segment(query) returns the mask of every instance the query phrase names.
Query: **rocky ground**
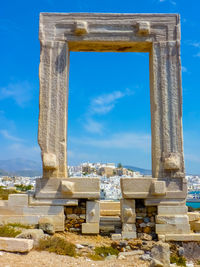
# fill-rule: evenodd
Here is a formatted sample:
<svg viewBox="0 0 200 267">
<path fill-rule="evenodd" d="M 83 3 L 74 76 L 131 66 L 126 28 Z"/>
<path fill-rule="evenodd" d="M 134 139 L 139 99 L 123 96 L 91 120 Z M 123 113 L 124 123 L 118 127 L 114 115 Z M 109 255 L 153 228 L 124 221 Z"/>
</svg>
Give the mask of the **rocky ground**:
<svg viewBox="0 0 200 267">
<path fill-rule="evenodd" d="M 13 253 L 0 251 L 0 267 L 16 267 L 20 266 L 27 267 L 41 267 L 45 266 L 52 267 L 72 266 L 89 267 L 94 266 L 123 267 L 127 267 L 131 266 L 135 267 L 139 266 L 144 267 L 174 267 L 178 265 L 174 264 L 170 264 L 170 255 L 176 255 L 177 259 L 180 259 L 183 255 L 187 261 L 184 265 L 179 265 L 177 266 L 195 267 L 200 265 L 195 265 L 200 259 L 200 244 L 194 242 L 176 243 L 171 243 L 169 244 L 152 240 L 151 236 L 144 233 L 140 239 L 122 240 L 113 240 L 109 237 L 99 236 L 81 235 L 73 233 L 66 232 L 58 234 L 54 234 L 53 237 L 63 238 L 69 242 L 74 244 L 77 257 L 72 257 L 64 255 L 59 255 L 45 251 L 38 251 L 38 246 L 34 245 L 34 248 L 28 253 Z M 90 257 L 94 252 L 96 247 L 104 247 L 116 249 L 120 254 L 106 256 L 97 261 Z M 46 237 L 41 229 L 29 229 L 31 230 L 26 230 L 19 236 L 22 238 L 29 238 L 32 236 L 35 245 L 42 236 Z"/>
<path fill-rule="evenodd" d="M 149 262 L 146 262 L 140 259 L 141 255 L 125 256 L 121 256 L 117 257 L 115 256 L 111 256 L 106 259 L 102 261 L 94 261 L 88 258 L 87 254 L 93 251 L 96 246 L 109 246 L 114 242 L 109 237 L 95 236 L 87 236 L 79 235 L 71 233 L 64 233 L 60 234 L 57 234 L 57 236 L 61 236 L 66 238 L 66 240 L 75 244 L 76 244 L 78 254 L 79 252 L 83 256 L 74 258 L 67 256 L 59 255 L 45 251 L 38 251 L 34 249 L 30 252 L 26 254 L 14 253 L 4 252 L 0 252 L 0 267 L 16 267 L 20 266 L 27 267 L 46 267 L 44 266 L 52 267 L 69 267 L 73 266 L 86 267 L 99 266 L 118 267 L 141 266 L 145 267 L 149 266 Z M 125 247 L 126 243 L 121 247 L 122 253 L 125 251 Z M 119 246 L 119 241 L 115 244 Z"/>
<path fill-rule="evenodd" d="M 32 251 L 27 254 L 23 255 L 12 253 L 2 253 L 0 257 L 0 266 L 3 267 L 22 267 L 20 266 L 27 267 L 47 267 L 45 266 L 52 267 L 70 267 L 74 266 L 85 267 L 103 266 L 114 267 L 137 267 L 141 266 L 146 267 L 150 264 L 139 259 L 139 256 L 130 256 L 126 258 L 121 260 L 117 259 L 113 259 L 104 261 L 93 261 L 87 258 L 82 257 L 76 258 L 71 257 L 67 256 L 58 255 L 54 253 L 49 253 L 45 251 L 41 252 L 36 251 Z"/>
</svg>

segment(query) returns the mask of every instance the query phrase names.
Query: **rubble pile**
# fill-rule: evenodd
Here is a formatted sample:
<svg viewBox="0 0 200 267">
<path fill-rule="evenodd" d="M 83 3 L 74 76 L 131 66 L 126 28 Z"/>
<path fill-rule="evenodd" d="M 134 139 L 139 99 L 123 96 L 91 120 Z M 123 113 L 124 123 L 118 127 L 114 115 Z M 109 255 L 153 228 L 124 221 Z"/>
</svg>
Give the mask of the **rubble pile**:
<svg viewBox="0 0 200 267">
<path fill-rule="evenodd" d="M 142 237 L 144 233 L 150 235 L 151 235 L 152 239 L 156 239 L 155 226 L 155 217 L 157 214 L 157 208 L 158 207 L 154 206 L 145 207 L 142 201 L 136 201 L 136 231 L 138 234 L 138 238 Z"/>
</svg>

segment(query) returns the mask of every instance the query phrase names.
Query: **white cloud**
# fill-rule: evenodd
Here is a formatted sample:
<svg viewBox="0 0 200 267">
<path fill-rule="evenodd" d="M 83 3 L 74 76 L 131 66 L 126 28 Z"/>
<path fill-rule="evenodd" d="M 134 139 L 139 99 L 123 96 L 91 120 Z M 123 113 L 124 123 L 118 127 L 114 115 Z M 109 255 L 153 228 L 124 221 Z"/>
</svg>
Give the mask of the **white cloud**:
<svg viewBox="0 0 200 267">
<path fill-rule="evenodd" d="M 23 142 L 24 140 L 20 138 L 16 137 L 12 135 L 6 130 L 0 130 L 0 133 L 5 139 L 17 142 Z"/>
<path fill-rule="evenodd" d="M 198 53 L 193 56 L 195 57 L 200 57 L 200 52 L 198 52 Z"/>
<path fill-rule="evenodd" d="M 151 135 L 147 134 L 140 133 L 126 132 L 121 132 L 123 133 L 118 133 L 111 136 L 107 136 L 106 138 L 97 139 L 93 138 L 72 138 L 71 141 L 76 144 L 92 146 L 101 148 L 122 149 L 137 149 L 142 150 L 148 152 L 150 152 L 151 140 Z"/>
<path fill-rule="evenodd" d="M 200 48 L 200 42 L 196 41 L 194 42 L 193 42 L 190 44 L 194 47 Z"/>
<path fill-rule="evenodd" d="M 200 42 L 198 41 L 192 41 L 194 42 L 189 41 L 189 45 L 198 49 L 199 51 L 199 52 L 198 52 L 192 56 L 196 57 L 200 57 L 200 46 Z"/>
<path fill-rule="evenodd" d="M 71 151 L 73 150 L 68 150 L 67 153 L 69 159 L 72 160 L 72 159 L 79 160 L 87 160 L 91 159 L 92 155 L 91 157 L 92 154 L 88 153 L 85 153 L 78 150 L 74 151 L 75 150 Z"/>
<path fill-rule="evenodd" d="M 114 108 L 117 103 L 118 100 L 126 96 L 131 95 L 134 93 L 128 89 L 124 90 L 126 91 L 114 91 L 108 94 L 103 94 L 96 97 L 91 100 L 87 113 L 84 116 L 84 122 L 83 127 L 84 125 L 85 130 L 91 133 L 96 133 L 100 134 L 102 133 L 104 128 L 103 123 L 98 122 L 94 117 L 96 116 L 94 115 L 104 115 L 110 112 Z"/>
<path fill-rule="evenodd" d="M 186 72 L 185 73 L 187 72 L 187 68 L 183 66 L 182 67 L 182 72 Z"/>
<path fill-rule="evenodd" d="M 104 129 L 103 124 L 100 123 L 94 120 L 95 119 L 88 118 L 84 123 L 84 127 L 88 132 L 93 133 L 100 133 L 98 134 L 102 133 L 103 127 Z"/>
<path fill-rule="evenodd" d="M 5 87 L 0 88 L 0 100 L 3 99 L 10 98 L 14 99 L 14 100 L 19 106 L 24 107 L 24 105 L 30 101 L 32 97 L 32 87 L 29 82 L 25 81 L 17 83 L 11 83 L 9 84 Z"/>
<path fill-rule="evenodd" d="M 32 146 L 21 144 L 17 142 L 16 142 L 7 147 L 7 154 L 12 155 L 12 158 L 26 158 L 32 160 L 36 160 L 40 159 L 40 149 L 38 145 L 34 145 Z M 9 158 L 8 155 L 7 158 Z"/>
<path fill-rule="evenodd" d="M 166 2 L 168 2 L 173 5 L 176 5 L 176 2 L 173 0 L 157 0 L 161 3 Z"/>
<path fill-rule="evenodd" d="M 97 97 L 92 100 L 89 108 L 89 112 L 92 114 L 106 114 L 112 110 L 115 106 L 118 100 L 128 95 L 133 94 L 129 89 L 126 89 L 126 91 L 115 91 L 111 93 L 107 94 L 103 94 Z"/>
<path fill-rule="evenodd" d="M 194 154 L 185 154 L 185 158 L 188 162 L 189 161 L 197 163 L 200 163 L 200 157 Z"/>
</svg>

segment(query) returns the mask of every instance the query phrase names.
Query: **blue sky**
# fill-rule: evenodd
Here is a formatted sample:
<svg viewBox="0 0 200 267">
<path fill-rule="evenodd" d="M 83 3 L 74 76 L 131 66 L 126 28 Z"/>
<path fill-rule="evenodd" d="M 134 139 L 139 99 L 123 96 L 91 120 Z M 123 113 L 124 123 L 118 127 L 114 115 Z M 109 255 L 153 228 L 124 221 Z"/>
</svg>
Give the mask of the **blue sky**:
<svg viewBox="0 0 200 267">
<path fill-rule="evenodd" d="M 1 54 L 0 103 L 0 159 L 22 158 L 40 161 L 40 150 L 37 144 L 37 137 L 39 97 L 39 83 L 38 74 L 40 47 L 38 38 L 39 18 L 39 12 L 80 12 L 143 13 L 180 13 L 182 38 L 181 43 L 182 74 L 183 94 L 183 128 L 186 169 L 187 173 L 200 173 L 200 33 L 199 20 L 200 2 L 196 0 L 187 1 L 175 0 L 142 0 L 138 1 L 128 0 L 121 1 L 117 0 L 75 0 L 71 1 L 57 0 L 36 0 L 32 1 L 18 0 L 1 1 L 0 14 L 0 34 L 1 38 L 0 47 Z M 149 75 L 148 54 L 142 53 L 89 53 L 73 52 L 70 57 L 69 106 L 68 135 L 68 154 L 69 164 L 77 164 L 84 161 L 121 162 L 125 165 L 131 165 L 146 168 L 151 168 L 151 142 L 150 119 Z"/>
</svg>

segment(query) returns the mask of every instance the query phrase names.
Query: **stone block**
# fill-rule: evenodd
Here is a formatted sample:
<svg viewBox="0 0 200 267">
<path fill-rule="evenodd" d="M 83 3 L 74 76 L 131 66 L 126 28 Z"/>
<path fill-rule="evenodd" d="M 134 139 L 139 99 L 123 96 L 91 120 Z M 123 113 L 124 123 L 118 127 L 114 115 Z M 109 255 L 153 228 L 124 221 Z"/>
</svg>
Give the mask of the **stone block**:
<svg viewBox="0 0 200 267">
<path fill-rule="evenodd" d="M 120 209 L 118 210 L 100 210 L 100 215 L 103 216 L 120 216 Z"/>
<path fill-rule="evenodd" d="M 200 219 L 200 213 L 198 212 L 188 212 L 187 214 L 190 222 L 197 221 Z"/>
<path fill-rule="evenodd" d="M 190 225 L 188 224 L 179 224 L 175 225 L 174 223 L 174 225 L 170 224 L 172 225 L 166 224 L 156 224 L 156 234 L 160 235 L 161 233 L 161 235 L 169 233 L 172 234 L 189 234 L 190 232 Z"/>
<path fill-rule="evenodd" d="M 150 23 L 147 21 L 141 21 L 137 22 L 137 33 L 140 35 L 146 35 L 150 34 Z"/>
<path fill-rule="evenodd" d="M 86 204 L 86 222 L 89 223 L 99 223 L 100 219 L 100 202 L 98 201 L 87 201 Z"/>
<path fill-rule="evenodd" d="M 125 232 L 136 232 L 136 228 L 135 224 L 133 224 L 123 223 L 122 226 L 122 230 Z"/>
<path fill-rule="evenodd" d="M 144 251 L 142 250 L 137 249 L 137 250 L 128 251 L 122 252 L 119 253 L 119 256 L 126 256 L 124 257 L 128 256 L 143 255 L 144 253 Z"/>
<path fill-rule="evenodd" d="M 200 221 L 191 221 L 190 224 L 191 230 L 196 231 L 198 231 L 199 233 L 200 229 Z"/>
<path fill-rule="evenodd" d="M 34 241 L 29 239 L 16 238 L 0 237 L 0 251 L 17 252 L 22 252 L 20 253 L 29 252 L 33 247 L 33 245 Z"/>
<path fill-rule="evenodd" d="M 135 231 L 131 232 L 128 232 L 122 231 L 122 239 L 132 239 L 137 238 L 137 235 Z"/>
<path fill-rule="evenodd" d="M 14 223 L 18 223 L 26 225 L 37 225 L 39 221 L 40 218 L 50 218 L 52 219 L 55 226 L 55 231 L 64 231 L 64 215 L 33 215 L 29 214 L 31 215 L 0 215 L 0 224 L 3 223 L 3 224 Z"/>
<path fill-rule="evenodd" d="M 32 206 L 78 206 L 78 199 L 37 199 L 32 196 L 33 195 L 29 195 L 29 205 Z"/>
<path fill-rule="evenodd" d="M 182 215 L 187 214 L 188 209 L 187 206 L 183 205 L 181 206 L 158 206 L 158 215 Z"/>
<path fill-rule="evenodd" d="M 61 189 L 62 193 L 74 194 L 72 193 L 74 193 L 75 185 L 74 187 L 74 182 L 62 180 L 61 183 Z"/>
<path fill-rule="evenodd" d="M 77 177 L 71 177 L 69 178 L 62 179 L 52 178 L 45 178 L 37 179 L 36 182 L 36 189 L 35 198 L 38 199 L 63 199 L 72 198 L 77 199 L 81 198 L 86 199 L 99 199 L 100 195 L 100 179 L 97 177 L 87 177 L 83 178 Z M 74 183 L 74 190 L 71 186 L 71 189 L 70 188 L 69 183 L 66 182 Z M 61 191 L 64 188 L 64 184 L 68 186 L 65 187 L 65 192 Z M 62 184 L 63 184 L 63 188 L 62 188 Z M 71 191 L 70 190 L 73 190 L 73 192 Z"/>
<path fill-rule="evenodd" d="M 185 196 L 184 196 L 179 199 L 175 199 L 173 196 L 170 200 L 170 198 L 166 199 L 168 198 L 162 198 L 158 196 L 157 197 L 155 196 L 157 198 L 151 199 L 146 199 L 144 200 L 145 206 L 169 206 L 173 207 L 178 206 L 185 206 L 185 201 L 186 193 Z"/>
<path fill-rule="evenodd" d="M 99 223 L 82 223 L 82 234 L 98 234 L 99 232 Z"/>
<path fill-rule="evenodd" d="M 103 216 L 120 216 L 120 202 L 108 201 L 100 201 L 100 215 Z"/>
<path fill-rule="evenodd" d="M 151 190 L 152 195 L 157 195 L 155 196 L 159 195 L 157 196 L 161 195 L 165 195 L 166 193 L 166 186 L 164 181 L 152 181 Z"/>
<path fill-rule="evenodd" d="M 122 178 L 120 179 L 122 195 L 124 199 L 129 198 L 129 199 L 132 198 L 132 199 L 140 197 L 142 198 L 146 198 L 149 194 L 152 180 L 153 179 L 144 177 L 140 178 Z"/>
<path fill-rule="evenodd" d="M 37 246 L 39 242 L 40 239 L 44 237 L 44 233 L 42 229 L 24 229 L 21 234 L 17 235 L 16 238 L 31 239 L 34 241 L 34 246 Z"/>
<path fill-rule="evenodd" d="M 110 232 L 115 232 L 115 226 L 113 225 L 100 225 L 100 231 L 104 233 L 107 232 L 105 233 Z"/>
<path fill-rule="evenodd" d="M 8 206 L 28 206 L 28 194 L 10 194 L 8 198 Z"/>
<path fill-rule="evenodd" d="M 42 229 L 45 233 L 49 234 L 53 234 L 55 233 L 55 229 L 54 220 L 51 218 L 46 217 L 45 219 L 45 217 L 41 217 L 38 222 L 39 228 L 40 229 Z"/>
<path fill-rule="evenodd" d="M 14 206 L 0 206 L 0 215 L 22 215 L 60 215 L 64 214 L 64 207 L 62 206 L 24 206 L 16 206 L 12 205 Z"/>
<path fill-rule="evenodd" d="M 166 241 L 181 241 L 185 242 L 192 241 L 200 241 L 200 234 L 193 234 L 195 233 L 188 234 L 185 233 L 181 234 L 166 234 L 165 237 Z"/>
<path fill-rule="evenodd" d="M 187 224 L 189 223 L 188 216 L 186 215 L 157 215 L 156 218 L 156 223 L 159 224 L 170 224 L 168 225 L 175 224 Z"/>
<path fill-rule="evenodd" d="M 121 214 L 121 218 L 122 222 L 127 223 L 135 223 L 136 218 L 135 209 L 135 200 L 131 200 L 123 199 L 120 201 Z"/>
<path fill-rule="evenodd" d="M 56 155 L 53 153 L 43 153 L 43 164 L 45 169 L 57 169 L 58 165 Z"/>
<path fill-rule="evenodd" d="M 78 35 L 83 35 L 88 33 L 88 29 L 87 22 L 85 21 L 81 21 L 79 20 L 75 22 L 75 34 Z"/>
<path fill-rule="evenodd" d="M 117 240 L 121 240 L 122 237 L 121 234 L 112 234 L 111 237 L 112 240 L 116 241 Z"/>
<path fill-rule="evenodd" d="M 30 206 L 28 207 L 24 207 L 23 212 L 24 215 L 30 215 L 28 214 L 33 215 L 63 215 L 64 213 L 64 207 L 62 206 Z"/>
<path fill-rule="evenodd" d="M 162 241 L 160 241 L 156 243 L 151 250 L 151 257 L 156 260 L 160 261 L 163 265 L 165 267 L 170 267 L 170 248 L 169 244 L 161 242 Z"/>
<path fill-rule="evenodd" d="M 112 225 L 121 227 L 121 218 L 118 216 L 102 216 L 101 215 L 100 220 L 101 225 Z"/>
<path fill-rule="evenodd" d="M 121 178 L 120 183 L 121 181 L 121 185 L 122 195 L 124 199 L 134 199 L 138 198 L 145 199 L 147 198 L 154 201 L 157 200 L 159 204 L 161 200 L 162 201 L 168 199 L 171 201 L 175 201 L 177 199 L 179 202 L 181 198 L 183 201 L 187 195 L 187 183 L 184 178 L 176 177 L 172 178 L 174 179 L 168 178 L 158 178 L 142 177 L 140 178 Z M 154 199 L 152 198 L 158 197 L 151 194 L 152 181 L 153 182 L 162 182 L 160 181 L 165 182 L 166 186 L 166 194 L 160 196 L 160 199 Z"/>
<path fill-rule="evenodd" d="M 180 156 L 179 154 L 175 153 L 169 153 L 171 154 L 167 157 L 165 157 L 164 162 L 164 168 L 167 170 L 179 170 L 180 168 L 181 163 Z"/>
</svg>

